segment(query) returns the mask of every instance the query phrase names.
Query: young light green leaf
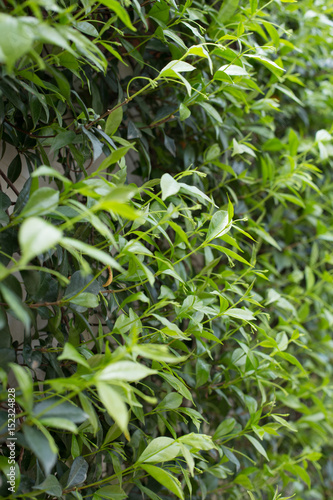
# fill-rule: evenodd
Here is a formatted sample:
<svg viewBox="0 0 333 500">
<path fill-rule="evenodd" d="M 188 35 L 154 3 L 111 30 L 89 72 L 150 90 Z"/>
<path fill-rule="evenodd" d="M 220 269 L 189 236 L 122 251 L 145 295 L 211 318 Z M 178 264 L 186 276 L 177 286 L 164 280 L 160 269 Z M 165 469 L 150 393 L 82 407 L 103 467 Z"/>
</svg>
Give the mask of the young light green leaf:
<svg viewBox="0 0 333 500">
<path fill-rule="evenodd" d="M 68 178 L 61 174 L 54 168 L 44 165 L 42 165 L 36 169 L 31 175 L 32 178 L 44 176 L 47 177 L 51 177 L 56 178 L 60 180 L 66 185 L 71 185 L 72 183 Z"/>
<path fill-rule="evenodd" d="M 248 71 L 247 73 L 246 69 L 241 66 L 240 66 L 232 64 L 228 65 L 224 65 L 220 67 L 217 71 L 214 76 L 215 79 L 218 79 L 218 74 L 223 72 L 224 73 L 230 76 L 248 76 Z"/>
<path fill-rule="evenodd" d="M 53 211 L 57 208 L 59 201 L 59 192 L 51 188 L 46 187 L 42 187 L 34 192 L 29 199 L 25 207 L 21 213 L 20 216 L 27 218 L 27 217 L 31 217 L 43 215 L 47 214 Z"/>
<path fill-rule="evenodd" d="M 114 420 L 118 426 L 125 434 L 128 438 L 127 424 L 128 426 L 129 417 L 127 409 L 125 404 L 123 400 L 117 391 L 109 385 L 107 383 L 99 381 L 96 385 L 98 393 L 102 403 L 103 403 L 109 414 Z"/>
<path fill-rule="evenodd" d="M 226 233 L 230 230 L 231 225 L 229 219 L 228 212 L 223 210 L 218 210 L 213 216 L 210 222 L 206 237 L 206 243 Z"/>
<path fill-rule="evenodd" d="M 275 71 L 276 71 L 281 74 L 282 73 L 286 71 L 273 61 L 270 60 L 265 57 L 257 55 L 245 54 L 244 56 L 249 58 L 257 60 L 260 62 L 270 70 L 274 72 Z"/>
<path fill-rule="evenodd" d="M 19 230 L 18 238 L 22 253 L 21 264 L 26 264 L 36 256 L 45 252 L 57 244 L 61 239 L 62 233 L 59 229 L 44 221 L 43 219 L 35 217 L 30 217 L 25 220 Z"/>
<path fill-rule="evenodd" d="M 187 51 L 185 55 L 185 57 L 189 56 L 190 55 L 194 55 L 208 59 L 210 70 L 212 74 L 213 69 L 212 62 L 208 52 L 202 45 L 192 45 Z"/>
<path fill-rule="evenodd" d="M 174 439 L 167 437 L 158 437 L 150 442 L 146 448 L 142 453 L 138 459 L 137 463 L 156 463 L 168 461 L 173 459 L 179 455 L 180 451 L 180 447 L 178 443 Z"/>
<path fill-rule="evenodd" d="M 139 363 L 135 363 L 131 361 L 120 361 L 111 364 L 105 367 L 98 375 L 98 380 L 101 381 L 124 380 L 133 382 L 134 381 L 138 381 L 150 375 L 157 373 L 155 370 L 152 370 L 144 365 Z"/>
<path fill-rule="evenodd" d="M 191 112 L 190 110 L 185 104 L 181 103 L 180 106 L 179 110 L 180 120 L 183 121 L 187 119 L 191 114 Z"/>
<path fill-rule="evenodd" d="M 173 364 L 179 363 L 185 361 L 187 358 L 187 356 L 179 356 L 172 355 L 166 345 L 152 344 L 138 344 L 132 347 L 132 352 L 143 357 L 154 360 L 158 361 L 162 361 L 166 363 Z"/>
<path fill-rule="evenodd" d="M 253 321 L 257 319 L 253 316 L 253 314 L 247 309 L 233 308 L 225 311 L 223 314 L 233 318 L 240 319 L 248 322 L 249 321 Z"/>
<path fill-rule="evenodd" d="M 191 196 L 193 196 L 203 203 L 207 202 L 215 206 L 216 206 L 212 199 L 208 197 L 208 196 L 195 186 L 191 186 L 187 184 L 183 183 L 178 183 L 181 189 L 181 192 L 183 192 Z"/>
<path fill-rule="evenodd" d="M 201 450 L 209 450 L 217 448 L 213 441 L 211 436 L 205 434 L 201 434 L 192 433 L 185 435 L 181 436 L 178 440 L 194 449 Z"/>
<path fill-rule="evenodd" d="M 180 184 L 169 174 L 167 173 L 162 175 L 160 183 L 161 184 L 162 198 L 163 201 L 167 199 L 169 197 L 178 193 L 180 189 Z"/>
</svg>

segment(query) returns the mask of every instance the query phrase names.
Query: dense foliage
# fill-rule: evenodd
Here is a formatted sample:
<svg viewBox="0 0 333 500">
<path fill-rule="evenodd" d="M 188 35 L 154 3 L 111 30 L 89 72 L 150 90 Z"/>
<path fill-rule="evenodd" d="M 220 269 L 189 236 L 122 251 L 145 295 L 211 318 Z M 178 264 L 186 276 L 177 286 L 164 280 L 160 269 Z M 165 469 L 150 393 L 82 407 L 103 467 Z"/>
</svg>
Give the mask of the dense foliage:
<svg viewBox="0 0 333 500">
<path fill-rule="evenodd" d="M 272 499 L 321 500 L 331 498 L 333 462 L 332 458 L 333 264 L 332 164 L 333 82 L 331 53 L 333 49 L 333 10 L 328 0 L 222 0 L 120 0 L 0 0 L 0 108 L 2 152 L 17 150 L 8 170 L 1 169 L 1 184 L 13 198 L 0 191 L 0 367 L 1 388 L 0 437 L 3 444 L 0 457 L 0 495 L 4 498 L 118 499 Z M 8 491 L 7 388 L 16 387 L 16 487 Z M 24 167 L 30 174 L 21 191 L 16 186 Z"/>
</svg>

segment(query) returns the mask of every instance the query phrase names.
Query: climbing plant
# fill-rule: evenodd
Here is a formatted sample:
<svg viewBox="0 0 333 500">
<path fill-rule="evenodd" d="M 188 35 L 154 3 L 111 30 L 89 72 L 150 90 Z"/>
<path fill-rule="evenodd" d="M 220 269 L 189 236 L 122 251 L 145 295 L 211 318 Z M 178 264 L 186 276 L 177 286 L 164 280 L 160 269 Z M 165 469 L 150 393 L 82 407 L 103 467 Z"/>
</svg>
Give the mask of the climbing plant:
<svg viewBox="0 0 333 500">
<path fill-rule="evenodd" d="M 332 8 L 327 0 L 214 1 L 190 0 L 80 0 L 0 0 L 0 114 L 3 163 L 8 152 L 15 152 L 8 168 L 1 168 L 0 217 L 0 367 L 1 390 L 0 431 L 0 496 L 13 499 L 188 499 L 329 499 L 332 473 L 332 254 L 333 227 L 332 208 L 332 65 L 333 31 Z M 26 171 L 28 177 L 21 190 L 17 186 Z"/>
</svg>

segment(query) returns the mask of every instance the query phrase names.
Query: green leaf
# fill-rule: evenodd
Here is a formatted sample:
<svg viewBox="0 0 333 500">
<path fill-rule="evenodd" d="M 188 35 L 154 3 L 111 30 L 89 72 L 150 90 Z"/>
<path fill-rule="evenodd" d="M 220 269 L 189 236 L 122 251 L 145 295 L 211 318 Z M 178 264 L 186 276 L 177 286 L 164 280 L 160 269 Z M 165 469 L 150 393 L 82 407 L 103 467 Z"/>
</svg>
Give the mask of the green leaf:
<svg viewBox="0 0 333 500">
<path fill-rule="evenodd" d="M 130 146 L 126 146 L 119 148 L 111 153 L 110 155 L 103 160 L 96 171 L 96 173 L 100 172 L 107 169 L 110 166 L 115 164 L 119 162 L 119 160 L 125 156 L 130 149 L 134 149 L 131 145 Z"/>
<path fill-rule="evenodd" d="M 156 411 L 164 411 L 176 409 L 182 404 L 183 398 L 180 394 L 173 392 L 171 392 L 162 400 L 156 408 Z"/>
<path fill-rule="evenodd" d="M 250 0 L 250 5 L 251 15 L 253 15 L 256 11 L 258 7 L 258 0 Z"/>
<path fill-rule="evenodd" d="M 136 31 L 136 29 L 132 24 L 129 16 L 127 12 L 121 5 L 118 1 L 114 0 L 98 0 L 100 3 L 106 6 L 111 10 L 114 11 L 124 24 L 133 31 Z"/>
<path fill-rule="evenodd" d="M 71 238 L 62 238 L 60 244 L 65 248 L 73 248 L 80 251 L 84 254 L 88 255 L 92 258 L 105 264 L 110 266 L 114 269 L 121 271 L 119 272 L 124 272 L 123 268 L 119 265 L 117 261 L 108 254 L 92 246 L 75 239 Z"/>
<path fill-rule="evenodd" d="M 256 157 L 256 155 L 254 151 L 248 146 L 245 144 L 238 143 L 236 139 L 234 137 L 233 140 L 233 152 L 232 156 L 239 155 L 241 155 L 245 153 L 250 155 Z"/>
<path fill-rule="evenodd" d="M 213 440 L 216 440 L 221 438 L 226 435 L 230 434 L 235 426 L 236 422 L 234 418 L 226 418 L 220 423 L 215 432 L 213 436 Z"/>
<path fill-rule="evenodd" d="M 191 112 L 189 108 L 185 105 L 182 103 L 181 102 L 179 110 L 180 120 L 183 121 L 187 119 L 191 114 Z"/>
<path fill-rule="evenodd" d="M 266 242 L 279 250 L 281 250 L 281 248 L 280 246 L 271 235 L 267 232 L 261 227 L 262 228 L 252 228 L 253 231 Z"/>
<path fill-rule="evenodd" d="M 70 360 L 74 361 L 79 364 L 86 367 L 86 368 L 90 369 L 90 366 L 83 356 L 78 352 L 74 346 L 67 342 L 65 345 L 62 353 L 58 358 L 59 361 L 64 360 Z"/>
<path fill-rule="evenodd" d="M 147 497 L 151 499 L 152 500 L 163 500 L 158 495 L 151 490 L 145 487 L 141 484 L 138 484 L 138 486 L 140 490 L 141 491 L 147 495 Z"/>
<path fill-rule="evenodd" d="M 26 24 L 19 18 L 7 14 L 1 13 L 0 16 L 0 62 L 5 63 L 10 71 L 12 70 L 17 60 L 32 49 L 34 38 L 34 34 L 28 23 Z"/>
<path fill-rule="evenodd" d="M 27 367 L 23 367 L 17 364 L 12 363 L 10 366 L 14 373 L 16 379 L 22 392 L 22 397 L 24 401 L 24 407 L 28 412 L 32 412 L 33 402 L 33 382 L 30 371 Z"/>
<path fill-rule="evenodd" d="M 131 362 L 133 361 L 119 361 L 106 366 L 103 370 L 99 372 L 98 376 L 98 380 L 101 381 L 123 380 L 130 381 L 138 381 L 150 375 L 157 373 L 156 371 L 149 368 L 142 364 Z"/>
<path fill-rule="evenodd" d="M 210 70 L 212 74 L 212 70 L 213 72 L 212 62 L 208 52 L 203 46 L 199 45 L 194 45 L 188 49 L 185 55 L 185 57 L 189 56 L 190 55 L 194 55 L 208 59 Z"/>
<path fill-rule="evenodd" d="M 191 95 L 191 86 L 187 80 L 179 73 L 185 72 L 189 72 L 194 71 L 195 67 L 185 62 L 177 60 L 173 60 L 162 69 L 159 76 L 161 77 L 168 78 L 168 77 L 173 78 L 179 79 L 185 86 L 189 95 Z"/>
<path fill-rule="evenodd" d="M 196 363 L 196 386 L 197 388 L 202 386 L 206 384 L 209 378 L 210 372 L 210 368 L 211 368 L 210 364 L 203 360 L 203 359 L 199 358 Z"/>
<path fill-rule="evenodd" d="M 50 495 L 54 496 L 58 498 L 62 496 L 62 488 L 58 480 L 55 476 L 51 475 L 49 475 L 43 482 L 33 487 L 33 489 L 40 490 L 44 491 Z"/>
<path fill-rule="evenodd" d="M 174 439 L 167 437 L 159 437 L 152 440 L 143 452 L 138 458 L 137 463 L 156 463 L 168 461 L 173 459 L 180 454 L 180 446 Z"/>
<path fill-rule="evenodd" d="M 178 479 L 173 476 L 167 471 L 155 466 L 149 465 L 139 465 L 144 470 L 150 475 L 158 482 L 167 489 L 173 493 L 182 500 L 184 500 L 184 497 L 182 489 L 181 484 Z"/>
<path fill-rule="evenodd" d="M 128 411 L 124 402 L 117 391 L 109 385 L 103 382 L 98 382 L 96 385 L 98 393 L 102 403 L 103 403 L 109 414 L 114 420 L 120 429 L 128 436 L 127 427 L 129 419 Z"/>
<path fill-rule="evenodd" d="M 76 434 L 78 431 L 77 427 L 71 420 L 64 418 L 46 418 L 40 417 L 40 421 L 45 427 L 49 427 L 57 429 L 66 430 L 72 433 Z"/>
<path fill-rule="evenodd" d="M 177 378 L 173 375 L 169 374 L 170 373 L 159 372 L 159 375 L 163 378 L 178 392 L 184 397 L 189 400 L 193 402 L 192 396 L 190 392 L 182 381 Z"/>
<path fill-rule="evenodd" d="M 17 318 L 17 319 L 23 323 L 27 331 L 30 329 L 31 319 L 29 311 L 25 304 L 21 300 L 10 288 L 6 286 L 2 283 L 0 283 L 0 291 L 2 295 L 5 302 L 6 302 Z"/>
<path fill-rule="evenodd" d="M 72 298 L 74 299 L 70 299 L 70 302 L 80 306 L 91 308 L 95 308 L 99 306 L 99 301 L 98 296 L 88 292 L 83 292 L 78 295 L 79 296 Z"/>
<path fill-rule="evenodd" d="M 125 305 L 132 302 L 139 301 L 150 304 L 150 299 L 142 292 L 138 292 L 128 296 L 120 305 L 119 308 L 122 309 L 123 309 Z"/>
<path fill-rule="evenodd" d="M 93 496 L 93 500 L 123 500 L 129 497 L 127 495 L 125 492 L 121 487 L 117 485 L 112 485 L 114 486 L 106 486 L 99 489 L 95 492 Z"/>
<path fill-rule="evenodd" d="M 160 75 L 162 76 L 163 75 L 168 76 L 170 70 L 171 70 L 171 74 L 173 73 L 190 72 L 196 69 L 195 68 L 195 67 L 183 61 L 175 60 L 174 60 L 169 63 L 160 71 Z"/>
<path fill-rule="evenodd" d="M 230 230 L 230 223 L 229 219 L 228 212 L 223 210 L 220 210 L 215 213 L 212 218 L 209 225 L 206 237 L 206 243 L 216 238 L 221 236 L 226 233 Z"/>
<path fill-rule="evenodd" d="M 257 60 L 263 64 L 265 66 L 271 71 L 281 75 L 285 70 L 273 61 L 270 60 L 265 57 L 257 55 L 246 54 L 243 56 L 253 59 Z"/>
<path fill-rule="evenodd" d="M 302 372 L 305 376 L 307 372 L 306 372 L 301 364 L 296 357 L 291 354 L 287 352 L 283 352 L 279 351 L 274 354 L 284 359 L 290 363 L 298 367 L 301 372 Z"/>
<path fill-rule="evenodd" d="M 58 205 L 59 201 L 59 192 L 51 188 L 46 187 L 42 187 L 34 192 L 29 199 L 25 207 L 21 213 L 20 216 L 27 218 L 39 215 L 44 215 L 49 213 L 56 209 Z"/>
<path fill-rule="evenodd" d="M 66 489 L 82 484 L 86 480 L 88 471 L 88 464 L 82 456 L 78 456 L 80 457 L 75 458 L 71 466 L 66 486 Z"/>
<path fill-rule="evenodd" d="M 179 442 L 183 443 L 189 446 L 194 449 L 199 450 L 205 450 L 207 451 L 212 449 L 216 449 L 216 445 L 212 442 L 212 437 L 204 434 L 189 433 L 191 434 L 184 435 L 179 438 Z"/>
<path fill-rule="evenodd" d="M 38 429 L 25 425 L 23 429 L 24 436 L 29 448 L 31 449 L 36 456 L 40 462 L 44 470 L 46 477 L 50 474 L 52 469 L 56 463 L 57 459 L 57 454 L 52 449 L 49 441 L 45 435 Z"/>
<path fill-rule="evenodd" d="M 169 174 L 163 174 L 160 181 L 162 194 L 162 199 L 163 201 L 167 199 L 169 197 L 178 193 L 181 187 L 175 179 Z"/>
<path fill-rule="evenodd" d="M 54 397 L 52 398 L 46 399 L 39 402 L 34 406 L 33 411 L 34 415 L 39 419 L 43 418 L 50 419 L 62 418 L 64 417 L 74 423 L 82 423 L 87 419 L 87 415 L 77 406 L 75 404 L 65 400 L 60 400 L 62 399 Z"/>
<path fill-rule="evenodd" d="M 228 21 L 233 15 L 237 9 L 238 8 L 239 0 L 224 0 L 218 14 L 218 21 L 224 23 Z"/>
<path fill-rule="evenodd" d="M 55 169 L 51 167 L 44 165 L 43 165 L 39 167 L 31 174 L 32 179 L 33 178 L 43 176 L 56 178 L 60 180 L 66 185 L 72 185 L 72 182 L 67 178 L 61 174 Z"/>
<path fill-rule="evenodd" d="M 199 201 L 203 202 L 203 203 L 207 202 L 211 204 L 215 205 L 213 201 L 204 193 L 195 186 L 191 186 L 187 184 L 183 183 L 178 183 L 180 187 L 181 192 L 184 192 L 192 197 L 199 199 Z"/>
<path fill-rule="evenodd" d="M 249 266 L 251 266 L 251 264 L 242 257 L 232 250 L 228 249 L 228 248 L 217 245 L 210 244 L 209 246 L 218 250 L 231 258 L 243 263 Z"/>
<path fill-rule="evenodd" d="M 122 106 L 120 106 L 110 113 L 107 119 L 105 127 L 105 132 L 111 137 L 113 136 L 118 129 L 122 121 L 123 117 L 123 110 Z"/>
<path fill-rule="evenodd" d="M 232 76 L 248 76 L 248 72 L 241 66 L 230 64 L 228 65 L 224 65 L 220 67 L 214 75 L 214 79 L 218 80 L 220 79 L 224 80 L 223 76 L 225 75 Z"/>
<path fill-rule="evenodd" d="M 158 361 L 162 361 L 166 363 L 173 364 L 179 363 L 187 359 L 187 356 L 178 356 L 172 355 L 166 345 L 150 344 L 139 344 L 132 347 L 132 352 L 143 357 L 154 360 Z"/>
<path fill-rule="evenodd" d="M 222 124 L 222 119 L 221 115 L 215 108 L 215 107 L 210 104 L 206 102 L 201 102 L 200 105 L 214 120 L 221 124 Z"/>
<path fill-rule="evenodd" d="M 8 167 L 7 174 L 9 179 L 13 184 L 20 177 L 22 169 L 22 164 L 20 155 L 18 153 L 13 159 Z"/>
<path fill-rule="evenodd" d="M 61 240 L 62 232 L 58 229 L 40 218 L 34 217 L 30 217 L 23 222 L 19 230 L 18 240 L 20 244 L 22 255 L 20 263 L 23 264 L 27 263 L 36 256 L 45 252 L 56 245 Z"/>
<path fill-rule="evenodd" d="M 225 310 L 223 314 L 233 318 L 240 319 L 246 321 L 246 322 L 251 321 L 255 321 L 256 319 L 253 315 L 248 309 L 233 308 L 231 309 Z"/>
<path fill-rule="evenodd" d="M 75 132 L 73 131 L 62 131 L 56 135 L 54 139 L 52 139 L 51 144 L 51 150 L 49 151 L 53 152 L 57 151 L 62 148 L 70 144 L 75 140 L 76 136 Z"/>
<path fill-rule="evenodd" d="M 252 444 L 256 449 L 267 461 L 269 460 L 265 450 L 261 444 L 257 439 L 250 435 L 245 434 L 245 436 Z"/>
<path fill-rule="evenodd" d="M 0 223 L 5 223 L 6 225 L 9 221 L 9 218 L 6 212 L 6 210 L 10 207 L 11 203 L 11 202 L 10 198 L 5 194 L 6 193 L 0 192 Z"/>
<path fill-rule="evenodd" d="M 297 477 L 295 478 L 299 478 L 301 479 L 307 484 L 308 488 L 311 488 L 311 480 L 309 475 L 307 471 L 303 468 L 296 464 L 286 464 L 283 468 Z"/>
<path fill-rule="evenodd" d="M 164 326 L 161 331 L 165 334 L 171 337 L 185 340 L 189 340 L 189 338 L 185 335 L 183 333 L 180 329 L 176 324 L 171 322 L 166 318 L 162 316 L 156 314 L 152 314 L 152 316 L 159 320 Z"/>
<path fill-rule="evenodd" d="M 95 436 L 99 428 L 99 421 L 96 412 L 92 403 L 88 397 L 83 392 L 79 392 L 79 397 L 84 413 L 88 416 L 89 420 L 94 432 Z"/>
</svg>

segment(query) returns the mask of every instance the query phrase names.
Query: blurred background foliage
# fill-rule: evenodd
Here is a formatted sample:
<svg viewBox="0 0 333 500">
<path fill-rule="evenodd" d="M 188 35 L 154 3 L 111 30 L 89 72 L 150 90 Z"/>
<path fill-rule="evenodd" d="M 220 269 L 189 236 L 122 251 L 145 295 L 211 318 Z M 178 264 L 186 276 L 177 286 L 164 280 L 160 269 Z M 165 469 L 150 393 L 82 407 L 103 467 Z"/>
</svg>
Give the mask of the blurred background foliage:
<svg viewBox="0 0 333 500">
<path fill-rule="evenodd" d="M 3 444 L 0 457 L 0 494 L 3 498 L 124 499 L 272 499 L 321 500 L 332 498 L 332 327 L 333 323 L 332 260 L 333 220 L 332 215 L 333 9 L 328 0 L 225 0 L 221 1 L 135 0 L 0 0 L 0 109 L 2 156 L 15 152 L 7 169 L 1 167 L 0 218 L 0 371 L 1 383 L 0 440 L 7 441 L 7 388 L 16 386 L 16 492 L 7 491 L 9 449 Z"/>
</svg>

